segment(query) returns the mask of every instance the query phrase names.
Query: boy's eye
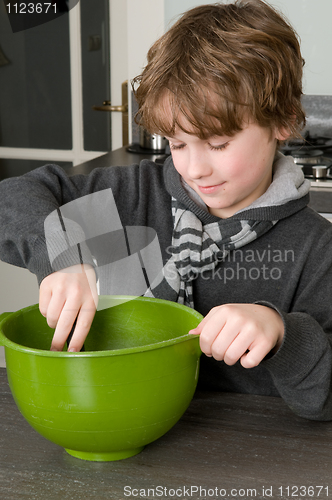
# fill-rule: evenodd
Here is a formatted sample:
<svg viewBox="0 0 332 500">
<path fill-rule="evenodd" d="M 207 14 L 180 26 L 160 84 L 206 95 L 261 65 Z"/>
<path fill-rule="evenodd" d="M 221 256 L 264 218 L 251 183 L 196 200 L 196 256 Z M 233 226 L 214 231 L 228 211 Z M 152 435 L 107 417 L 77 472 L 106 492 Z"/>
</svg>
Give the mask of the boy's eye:
<svg viewBox="0 0 332 500">
<path fill-rule="evenodd" d="M 219 145 L 213 145 L 209 143 L 209 148 L 214 151 L 219 151 L 224 149 L 228 146 L 229 142 L 224 143 Z"/>
<path fill-rule="evenodd" d="M 177 145 L 175 145 L 170 142 L 169 145 L 170 145 L 170 149 L 173 150 L 177 150 L 182 149 L 186 146 L 185 145 L 184 143 Z"/>
</svg>

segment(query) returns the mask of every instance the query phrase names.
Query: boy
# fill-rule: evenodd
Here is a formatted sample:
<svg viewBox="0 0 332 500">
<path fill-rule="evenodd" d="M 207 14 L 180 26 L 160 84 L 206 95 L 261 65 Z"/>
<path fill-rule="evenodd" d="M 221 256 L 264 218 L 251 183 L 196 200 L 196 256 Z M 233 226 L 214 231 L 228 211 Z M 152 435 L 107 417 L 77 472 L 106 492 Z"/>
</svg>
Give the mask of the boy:
<svg viewBox="0 0 332 500">
<path fill-rule="evenodd" d="M 157 232 L 163 259 L 163 279 L 152 284 L 146 295 L 181 302 L 195 308 L 206 317 L 192 333 L 199 334 L 202 352 L 200 385 L 209 390 L 221 390 L 279 396 L 299 415 L 312 419 L 328 420 L 332 418 L 331 374 L 331 335 L 332 231 L 331 224 L 307 207 L 309 184 L 293 161 L 277 152 L 278 143 L 298 134 L 305 120 L 300 100 L 303 62 L 296 34 L 283 17 L 262 0 L 251 0 L 197 7 L 186 13 L 149 51 L 147 67 L 135 81 L 141 123 L 150 131 L 161 133 L 169 139 L 172 155 L 161 168 L 149 161 L 128 167 L 96 169 L 89 175 L 68 177 L 58 166 L 48 165 L 19 178 L 3 181 L 0 185 L 2 195 L 0 241 L 0 257 L 9 263 L 27 267 L 36 274 L 40 283 L 40 310 L 55 331 L 51 349 L 61 350 L 77 315 L 77 325 L 68 350 L 79 351 L 89 330 L 96 307 L 96 278 L 92 256 L 84 247 L 78 260 L 64 251 L 53 270 L 48 245 L 61 237 L 59 227 L 48 229 L 48 242 L 44 232 L 44 220 L 59 208 L 84 196 L 111 190 L 122 226 L 144 226 Z"/>
</svg>

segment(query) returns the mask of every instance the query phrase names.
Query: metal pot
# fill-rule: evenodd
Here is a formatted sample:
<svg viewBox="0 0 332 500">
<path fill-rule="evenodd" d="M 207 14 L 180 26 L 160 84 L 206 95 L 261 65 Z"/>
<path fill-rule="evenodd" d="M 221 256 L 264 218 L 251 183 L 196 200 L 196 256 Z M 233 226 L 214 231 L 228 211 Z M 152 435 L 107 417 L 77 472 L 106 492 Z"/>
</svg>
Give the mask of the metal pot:
<svg viewBox="0 0 332 500">
<path fill-rule="evenodd" d="M 156 134 L 152 134 L 146 130 L 142 127 L 140 127 L 140 131 L 139 135 L 140 145 L 143 149 L 145 149 L 156 152 L 164 152 L 168 142 L 166 138 L 160 135 Z"/>
</svg>

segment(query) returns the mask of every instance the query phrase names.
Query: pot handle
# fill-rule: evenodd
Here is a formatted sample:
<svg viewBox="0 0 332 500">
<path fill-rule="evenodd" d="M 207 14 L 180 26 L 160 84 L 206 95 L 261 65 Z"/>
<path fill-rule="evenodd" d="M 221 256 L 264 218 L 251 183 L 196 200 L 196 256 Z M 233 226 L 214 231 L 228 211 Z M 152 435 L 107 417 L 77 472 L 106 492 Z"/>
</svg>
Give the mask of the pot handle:
<svg viewBox="0 0 332 500">
<path fill-rule="evenodd" d="M 2 323 L 6 318 L 12 314 L 13 313 L 7 312 L 3 312 L 5 313 L 0 314 L 0 346 L 4 346 L 5 345 L 4 340 L 5 340 L 5 336 L 2 334 L 1 327 Z"/>
</svg>

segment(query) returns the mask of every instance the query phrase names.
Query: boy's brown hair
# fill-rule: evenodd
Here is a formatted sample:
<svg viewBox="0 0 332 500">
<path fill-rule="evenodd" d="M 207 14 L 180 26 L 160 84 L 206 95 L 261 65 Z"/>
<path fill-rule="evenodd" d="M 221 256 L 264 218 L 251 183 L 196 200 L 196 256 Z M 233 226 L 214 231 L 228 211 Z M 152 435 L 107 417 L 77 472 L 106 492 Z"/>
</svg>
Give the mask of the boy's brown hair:
<svg viewBox="0 0 332 500">
<path fill-rule="evenodd" d="M 232 135 L 242 129 L 244 122 L 250 120 L 264 127 L 288 131 L 291 136 L 298 136 L 305 123 L 305 115 L 301 104 L 303 61 L 297 34 L 283 16 L 262 0 L 237 0 L 231 4 L 215 4 L 199 6 L 188 11 L 162 36 L 154 44 L 148 52 L 147 64 L 141 75 L 132 80 L 138 104 L 139 123 L 151 132 L 173 137 L 177 126 L 188 133 L 193 133 L 203 139 L 213 136 Z"/>
</svg>

